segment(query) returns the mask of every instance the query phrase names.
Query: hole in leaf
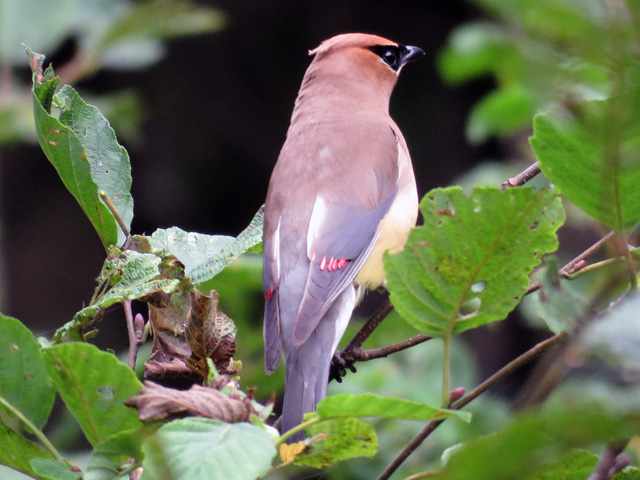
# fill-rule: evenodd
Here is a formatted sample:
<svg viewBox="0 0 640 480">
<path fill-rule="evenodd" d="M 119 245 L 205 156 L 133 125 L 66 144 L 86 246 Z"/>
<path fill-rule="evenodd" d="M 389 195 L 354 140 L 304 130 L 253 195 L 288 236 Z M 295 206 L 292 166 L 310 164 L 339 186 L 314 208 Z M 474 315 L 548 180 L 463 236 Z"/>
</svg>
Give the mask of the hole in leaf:
<svg viewBox="0 0 640 480">
<path fill-rule="evenodd" d="M 482 206 L 478 205 L 474 207 L 474 211 L 475 213 L 479 213 L 481 211 L 481 207 Z"/>
<path fill-rule="evenodd" d="M 464 302 L 459 311 L 461 316 L 469 316 L 475 314 L 480 310 L 481 304 L 481 299 L 478 297 L 474 297 Z"/>
<path fill-rule="evenodd" d="M 106 399 L 108 400 L 112 400 L 115 396 L 115 392 L 113 388 L 108 386 L 103 386 L 98 388 L 98 393 Z"/>
<path fill-rule="evenodd" d="M 538 221 L 534 221 L 536 222 L 532 222 L 534 223 L 530 225 L 529 229 L 532 230 L 536 229 L 539 224 L 539 222 Z"/>
<path fill-rule="evenodd" d="M 479 281 L 474 283 L 471 287 L 471 291 L 474 293 L 478 293 L 483 292 L 486 287 L 486 282 L 484 281 Z"/>
</svg>

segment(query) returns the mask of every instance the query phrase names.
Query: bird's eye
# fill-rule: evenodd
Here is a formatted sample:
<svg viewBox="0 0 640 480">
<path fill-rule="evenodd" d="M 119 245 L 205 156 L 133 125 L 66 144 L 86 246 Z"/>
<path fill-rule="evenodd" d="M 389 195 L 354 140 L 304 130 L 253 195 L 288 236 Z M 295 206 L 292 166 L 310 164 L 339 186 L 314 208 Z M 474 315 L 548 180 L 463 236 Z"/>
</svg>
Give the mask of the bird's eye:
<svg viewBox="0 0 640 480">
<path fill-rule="evenodd" d="M 383 57 L 384 61 L 390 66 L 393 67 L 396 65 L 397 61 L 397 57 L 396 52 L 390 49 L 389 49 L 384 52 Z"/>
<path fill-rule="evenodd" d="M 396 71 L 402 66 L 401 55 L 398 46 L 381 46 L 379 45 L 370 47 L 368 48 L 377 55 L 392 69 Z"/>
</svg>

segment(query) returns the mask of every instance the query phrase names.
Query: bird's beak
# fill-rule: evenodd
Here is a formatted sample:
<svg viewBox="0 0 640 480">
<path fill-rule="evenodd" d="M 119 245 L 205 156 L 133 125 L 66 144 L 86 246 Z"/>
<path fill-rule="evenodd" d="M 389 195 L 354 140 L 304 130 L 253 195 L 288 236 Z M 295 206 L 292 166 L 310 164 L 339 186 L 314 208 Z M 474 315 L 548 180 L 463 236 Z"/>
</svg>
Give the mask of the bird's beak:
<svg viewBox="0 0 640 480">
<path fill-rule="evenodd" d="M 421 48 L 414 46 L 404 46 L 402 60 L 403 65 L 414 61 L 425 55 L 425 52 Z"/>
</svg>

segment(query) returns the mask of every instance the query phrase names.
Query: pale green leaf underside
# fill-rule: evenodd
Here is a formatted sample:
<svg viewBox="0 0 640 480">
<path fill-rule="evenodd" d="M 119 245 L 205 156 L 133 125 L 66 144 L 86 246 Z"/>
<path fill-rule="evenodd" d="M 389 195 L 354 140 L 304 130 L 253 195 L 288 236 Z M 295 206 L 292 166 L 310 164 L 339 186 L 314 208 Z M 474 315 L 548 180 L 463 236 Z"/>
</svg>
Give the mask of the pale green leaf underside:
<svg viewBox="0 0 640 480">
<path fill-rule="evenodd" d="M 275 446 L 268 433 L 261 428 L 247 423 L 226 424 L 219 421 L 200 418 L 184 418 L 165 425 L 145 442 L 142 447 L 145 457 L 143 464 L 144 469 L 142 480 L 163 480 L 169 478 L 173 480 L 225 480 L 229 479 L 240 480 L 253 480 L 266 474 L 276 453 Z"/>
<path fill-rule="evenodd" d="M 385 270 L 392 303 L 401 315 L 414 326 L 430 336 L 443 337 L 450 331 L 456 333 L 504 318 L 517 305 L 529 284 L 529 275 L 544 254 L 554 251 L 558 244 L 555 232 L 564 222 L 564 213 L 559 200 L 553 191 L 545 190 L 537 191 L 527 188 L 509 189 L 505 191 L 490 187 L 477 188 L 467 198 L 459 187 L 435 189 L 424 197 L 420 205 L 425 224 L 413 230 L 403 252 L 385 257 Z"/>
<path fill-rule="evenodd" d="M 200 291 L 206 291 L 208 286 L 208 282 L 241 255 L 262 242 L 263 222 L 263 207 L 261 207 L 247 227 L 230 243 L 204 262 L 198 265 L 190 271 L 189 276 Z"/>
</svg>

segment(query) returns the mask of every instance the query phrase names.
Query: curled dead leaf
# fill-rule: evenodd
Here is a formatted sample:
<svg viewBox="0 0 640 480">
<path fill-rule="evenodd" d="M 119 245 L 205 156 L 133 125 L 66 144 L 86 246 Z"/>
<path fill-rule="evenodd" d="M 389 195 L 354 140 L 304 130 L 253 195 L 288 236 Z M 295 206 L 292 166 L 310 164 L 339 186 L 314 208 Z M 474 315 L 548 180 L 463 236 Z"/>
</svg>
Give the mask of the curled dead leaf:
<svg viewBox="0 0 640 480">
<path fill-rule="evenodd" d="M 250 398 L 242 395 L 238 392 L 233 392 L 228 395 L 213 388 L 196 385 L 185 391 L 168 388 L 146 380 L 144 386 L 139 395 L 126 400 L 125 405 L 138 409 L 138 416 L 141 421 L 149 421 L 160 420 L 170 417 L 196 416 L 215 419 L 230 423 L 248 421 L 251 414 L 255 414 Z"/>
</svg>

